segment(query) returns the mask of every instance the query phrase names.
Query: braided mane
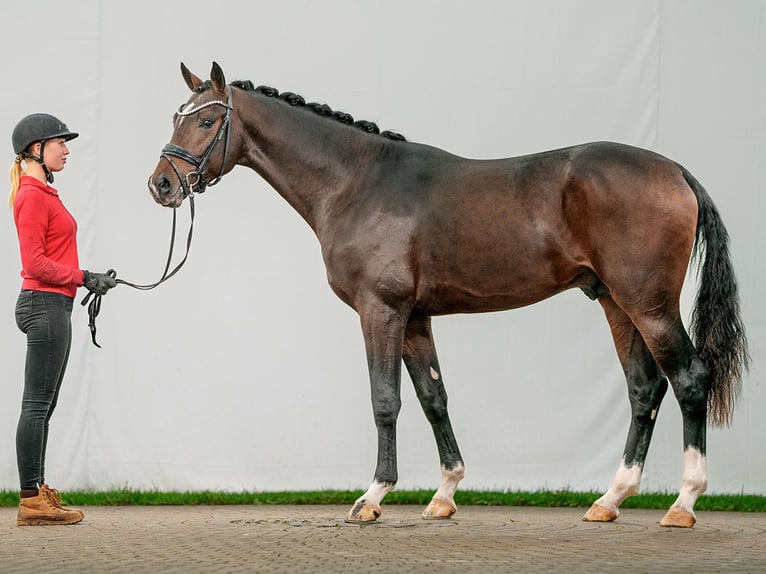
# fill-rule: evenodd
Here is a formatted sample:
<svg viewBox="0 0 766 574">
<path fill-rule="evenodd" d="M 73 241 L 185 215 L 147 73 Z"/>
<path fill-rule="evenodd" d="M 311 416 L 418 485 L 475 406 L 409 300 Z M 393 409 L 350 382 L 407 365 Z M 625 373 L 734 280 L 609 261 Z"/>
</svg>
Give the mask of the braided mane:
<svg viewBox="0 0 766 574">
<path fill-rule="evenodd" d="M 253 83 L 248 80 L 243 81 L 239 80 L 230 84 L 235 87 L 247 91 L 279 99 L 292 106 L 309 108 L 319 115 L 359 129 L 368 133 L 375 134 L 396 141 L 407 141 L 401 133 L 387 130 L 381 132 L 378 126 L 374 122 L 363 120 L 355 120 L 350 114 L 340 111 L 334 111 L 326 104 L 311 102 L 307 103 L 301 95 L 291 92 L 280 93 L 277 89 L 267 86 L 261 86 L 255 87 Z M 200 88 L 204 88 L 204 83 Z"/>
</svg>

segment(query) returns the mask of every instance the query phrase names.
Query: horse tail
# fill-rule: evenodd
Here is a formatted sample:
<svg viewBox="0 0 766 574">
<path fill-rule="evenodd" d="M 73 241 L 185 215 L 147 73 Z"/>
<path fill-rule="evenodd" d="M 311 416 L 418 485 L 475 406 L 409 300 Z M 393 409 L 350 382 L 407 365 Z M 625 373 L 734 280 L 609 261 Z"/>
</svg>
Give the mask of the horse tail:
<svg viewBox="0 0 766 574">
<path fill-rule="evenodd" d="M 682 167 L 683 176 L 697 198 L 698 206 L 698 220 L 691 261 L 697 265 L 699 285 L 691 320 L 690 330 L 693 342 L 702 360 L 711 372 L 711 384 L 708 397 L 708 414 L 710 424 L 721 427 L 730 425 L 736 400 L 740 392 L 742 376 L 749 366 L 749 355 L 744 326 L 740 314 L 738 288 L 729 250 L 729 236 L 718 211 L 706 190 L 687 170 Z"/>
</svg>

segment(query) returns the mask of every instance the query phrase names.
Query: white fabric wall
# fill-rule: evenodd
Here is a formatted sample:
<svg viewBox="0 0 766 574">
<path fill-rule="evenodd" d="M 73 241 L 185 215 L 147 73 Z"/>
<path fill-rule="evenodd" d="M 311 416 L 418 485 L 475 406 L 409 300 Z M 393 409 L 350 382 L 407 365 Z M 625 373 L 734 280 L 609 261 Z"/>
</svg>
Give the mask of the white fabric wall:
<svg viewBox="0 0 766 574">
<path fill-rule="evenodd" d="M 145 183 L 171 133 L 170 117 L 189 94 L 178 70 L 180 60 L 205 79 L 215 59 L 230 79 L 248 79 L 298 93 L 403 133 L 409 138 L 477 159 L 517 155 L 606 138 L 653 149 L 685 164 L 709 190 L 729 227 L 753 361 L 731 429 L 710 431 L 709 443 L 710 492 L 766 493 L 764 360 L 766 352 L 764 184 L 766 179 L 766 3 L 755 0 L 523 0 L 247 1 L 39 1 L 34 4 L 0 3 L 0 50 L 4 74 L 0 127 L 7 166 L 13 159 L 9 136 L 18 118 L 37 110 L 54 113 L 83 135 L 71 144 L 70 164 L 55 180 L 63 199 L 78 220 L 81 263 L 92 271 L 114 267 L 124 279 L 149 283 L 159 277 L 166 253 L 172 213 L 151 201 Z M 376 442 L 362 341 L 356 315 L 330 293 L 314 235 L 296 213 L 255 173 L 240 167 L 197 201 L 198 219 L 190 261 L 180 274 L 153 293 L 120 287 L 107 295 L 99 322 L 100 351 L 90 344 L 85 310 L 76 305 L 72 357 L 50 439 L 47 478 L 60 488 L 257 489 L 366 488 L 373 475 Z M 435 334 L 450 399 L 453 424 L 468 467 L 463 488 L 530 489 L 547 488 L 606 489 L 619 463 L 629 420 L 625 386 L 600 307 L 574 290 L 531 307 L 506 313 L 434 319 Z M 14 438 L 22 388 L 25 340 L 12 319 L 21 268 L 12 217 L 8 211 L 0 228 L 1 375 L 0 426 L 0 488 L 17 488 Z M 405 377 L 399 432 L 400 488 L 437 486 L 438 459 L 429 428 Z M 680 414 L 671 393 L 663 407 L 645 472 L 644 490 L 677 490 L 682 466 Z M 695 289 L 690 285 L 683 302 L 688 310 Z M 183 234 L 189 211 L 180 211 Z"/>
</svg>

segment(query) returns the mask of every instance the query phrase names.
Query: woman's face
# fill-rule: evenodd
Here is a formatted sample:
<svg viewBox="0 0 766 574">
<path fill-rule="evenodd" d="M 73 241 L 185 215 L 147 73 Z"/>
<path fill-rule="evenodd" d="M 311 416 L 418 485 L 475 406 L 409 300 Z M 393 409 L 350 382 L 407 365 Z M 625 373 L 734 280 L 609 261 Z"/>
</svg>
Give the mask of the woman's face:
<svg viewBox="0 0 766 574">
<path fill-rule="evenodd" d="M 44 163 L 51 172 L 58 172 L 64 169 L 69 151 L 64 138 L 55 138 L 46 141 L 44 149 Z M 39 157 L 41 144 L 38 143 L 34 145 L 34 154 Z"/>
</svg>

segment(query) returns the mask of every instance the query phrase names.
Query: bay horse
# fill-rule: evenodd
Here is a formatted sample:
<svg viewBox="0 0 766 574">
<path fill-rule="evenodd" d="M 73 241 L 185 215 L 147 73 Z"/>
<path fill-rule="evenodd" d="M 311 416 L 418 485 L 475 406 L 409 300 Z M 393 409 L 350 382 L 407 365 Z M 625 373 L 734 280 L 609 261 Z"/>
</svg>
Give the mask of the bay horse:
<svg viewBox="0 0 766 574">
<path fill-rule="evenodd" d="M 396 420 L 400 410 L 401 365 L 406 366 L 423 410 L 433 430 L 440 459 L 441 483 L 422 515 L 426 519 L 447 518 L 456 513 L 454 495 L 465 468 L 448 415 L 447 397 L 432 335 L 431 318 L 445 314 L 490 312 L 527 306 L 570 288 L 578 288 L 603 307 L 627 382 L 631 416 L 626 445 L 613 484 L 582 517 L 587 521 L 615 521 L 622 501 L 637 492 L 658 410 L 670 382 L 683 418 L 684 467 L 679 495 L 659 524 L 663 526 L 690 527 L 695 523 L 694 503 L 706 489 L 706 426 L 728 426 L 749 358 L 726 230 L 709 194 L 683 166 L 653 152 L 616 143 L 596 142 L 519 157 L 491 160 L 464 159 L 434 147 L 411 142 L 322 104 L 306 103 L 301 96 L 242 81 L 227 83 L 220 65 L 213 63 L 209 81 L 202 80 L 181 63 L 181 73 L 192 95 L 173 117 L 174 132 L 147 184 L 156 203 L 176 208 L 191 194 L 202 192 L 239 164 L 261 175 L 304 219 L 319 239 L 330 288 L 359 315 L 365 344 L 378 449 L 373 482 L 347 513 L 347 522 L 371 522 L 381 515 L 381 501 L 397 484 Z M 699 284 L 690 328 L 694 343 L 682 324 L 678 300 L 691 261 L 699 264 Z"/>
</svg>

